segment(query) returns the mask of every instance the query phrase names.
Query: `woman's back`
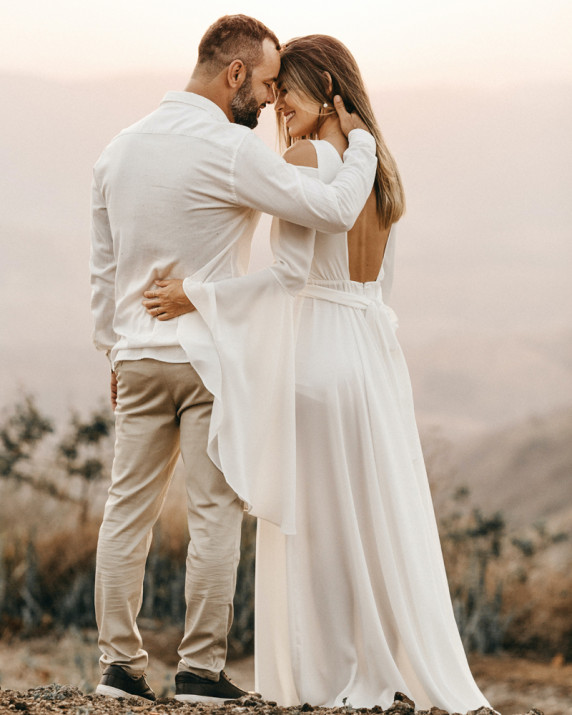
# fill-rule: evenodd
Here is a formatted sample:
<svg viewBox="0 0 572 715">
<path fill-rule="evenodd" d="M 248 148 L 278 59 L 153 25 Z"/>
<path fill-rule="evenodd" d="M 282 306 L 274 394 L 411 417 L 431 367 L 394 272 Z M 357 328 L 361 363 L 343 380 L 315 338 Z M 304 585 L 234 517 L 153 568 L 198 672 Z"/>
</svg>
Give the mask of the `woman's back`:
<svg viewBox="0 0 572 715">
<path fill-rule="evenodd" d="M 380 225 L 378 217 L 375 193 L 372 192 L 354 226 L 348 233 L 347 238 L 349 275 L 351 280 L 363 283 L 378 280 L 382 265 L 391 227 L 386 228 Z"/>
<path fill-rule="evenodd" d="M 380 227 L 377 214 L 375 194 L 373 191 L 350 233 L 328 234 L 317 232 L 313 259 L 310 275 L 310 284 L 319 281 L 345 281 L 349 280 L 360 283 L 376 281 L 382 277 L 381 270 L 384 254 L 391 228 Z M 320 179 L 328 184 L 333 180 L 342 164 L 342 160 L 333 144 L 324 140 L 312 140 L 318 159 L 318 168 Z"/>
</svg>

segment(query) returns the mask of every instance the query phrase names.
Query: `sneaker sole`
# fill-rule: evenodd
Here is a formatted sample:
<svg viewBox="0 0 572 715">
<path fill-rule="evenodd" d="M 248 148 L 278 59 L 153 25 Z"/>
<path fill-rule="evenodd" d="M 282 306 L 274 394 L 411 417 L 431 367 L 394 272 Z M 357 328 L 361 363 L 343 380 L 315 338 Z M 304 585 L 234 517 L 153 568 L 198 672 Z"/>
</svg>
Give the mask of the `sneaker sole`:
<svg viewBox="0 0 572 715">
<path fill-rule="evenodd" d="M 229 701 L 230 700 L 235 700 L 238 698 L 222 697 L 206 696 L 190 694 L 176 694 L 175 699 L 180 702 L 201 703 L 216 703 L 221 704 Z"/>
<path fill-rule="evenodd" d="M 102 684 L 98 684 L 95 690 L 95 694 L 116 698 L 127 698 L 137 700 L 146 703 L 152 703 L 153 701 L 142 696 L 130 693 L 114 687 Z"/>
</svg>

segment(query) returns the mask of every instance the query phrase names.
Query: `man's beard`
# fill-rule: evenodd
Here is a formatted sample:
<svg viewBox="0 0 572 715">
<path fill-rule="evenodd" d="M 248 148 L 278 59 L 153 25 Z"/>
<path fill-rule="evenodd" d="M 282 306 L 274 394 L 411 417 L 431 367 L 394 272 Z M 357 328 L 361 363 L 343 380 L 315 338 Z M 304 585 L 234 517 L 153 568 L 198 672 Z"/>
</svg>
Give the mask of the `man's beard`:
<svg viewBox="0 0 572 715">
<path fill-rule="evenodd" d="M 259 105 L 252 93 L 251 80 L 248 76 L 231 101 L 231 110 L 235 123 L 248 127 L 252 129 L 256 127 L 258 123 L 258 119 Z"/>
</svg>

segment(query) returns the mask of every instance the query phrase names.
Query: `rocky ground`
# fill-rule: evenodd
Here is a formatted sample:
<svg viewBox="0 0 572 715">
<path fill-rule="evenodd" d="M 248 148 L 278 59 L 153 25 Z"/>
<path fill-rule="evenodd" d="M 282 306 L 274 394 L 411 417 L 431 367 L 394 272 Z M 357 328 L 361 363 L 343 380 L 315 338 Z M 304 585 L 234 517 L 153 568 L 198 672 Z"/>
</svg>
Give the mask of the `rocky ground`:
<svg viewBox="0 0 572 715">
<path fill-rule="evenodd" d="M 344 708 L 327 710 L 306 706 L 285 709 L 268 702 L 253 698 L 223 706 L 183 705 L 173 699 L 173 676 L 176 666 L 176 650 L 171 647 L 175 635 L 163 630 L 144 633 L 152 657 L 147 679 L 159 697 L 155 704 L 137 703 L 91 695 L 99 676 L 95 633 L 67 633 L 59 639 L 47 635 L 41 638 L 0 642 L 0 713 L 27 712 L 31 714 L 68 713 L 79 715 L 154 713 L 175 712 L 179 715 L 297 715 L 304 712 L 312 712 L 316 715 L 347 715 L 353 711 L 350 704 Z M 487 698 L 502 715 L 531 714 L 572 715 L 572 664 L 565 664 L 559 657 L 550 664 L 508 657 L 478 656 L 471 658 L 471 668 L 479 685 Z M 253 659 L 249 657 L 229 662 L 227 672 L 244 689 L 253 689 Z M 405 698 L 397 701 L 387 710 L 376 708 L 367 712 L 391 715 L 411 715 L 428 711 L 415 711 Z M 445 715 L 442 711 L 433 708 L 432 715 Z M 481 709 L 478 715 L 486 715 L 487 710 Z"/>
<path fill-rule="evenodd" d="M 401 693 L 396 693 L 394 702 L 386 711 L 379 707 L 355 710 L 349 706 L 340 708 L 314 708 L 306 704 L 299 707 L 280 708 L 273 702 L 265 701 L 257 697 L 247 697 L 221 705 L 193 704 L 184 704 L 167 697 L 158 699 L 155 703 L 111 698 L 82 693 L 78 688 L 53 684 L 30 689 L 25 693 L 8 690 L 0 690 L 0 713 L 24 712 L 33 715 L 42 715 L 65 712 L 80 715 L 134 715 L 139 712 L 154 715 L 165 713 L 204 715 L 297 715 L 301 713 L 313 712 L 317 715 L 346 715 L 350 713 L 375 713 L 381 715 L 447 715 L 446 711 L 435 708 L 428 710 L 415 710 L 414 703 Z M 470 712 L 466 715 L 494 715 L 494 711 L 487 708 L 481 708 Z M 527 715 L 543 715 L 542 711 L 533 708 Z"/>
</svg>

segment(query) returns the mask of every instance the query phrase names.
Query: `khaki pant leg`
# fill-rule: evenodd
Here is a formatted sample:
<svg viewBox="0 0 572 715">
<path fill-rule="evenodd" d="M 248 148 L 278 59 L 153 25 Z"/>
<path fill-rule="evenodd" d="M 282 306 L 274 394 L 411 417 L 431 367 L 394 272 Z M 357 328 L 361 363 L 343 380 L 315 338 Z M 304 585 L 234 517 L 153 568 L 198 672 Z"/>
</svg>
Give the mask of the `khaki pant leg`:
<svg viewBox="0 0 572 715">
<path fill-rule="evenodd" d="M 118 406 L 116 412 L 116 440 L 111 482 L 98 541 L 96 568 L 95 603 L 102 668 L 110 664 L 120 664 L 137 676 L 145 670 L 148 658 L 135 621 L 141 606 L 145 564 L 151 541 L 152 528 L 159 514 L 179 451 L 179 432 L 173 399 L 165 379 L 165 370 L 169 364 L 147 359 L 121 362 L 116 369 L 118 380 Z"/>
<path fill-rule="evenodd" d="M 225 664 L 227 652 L 227 637 L 232 621 L 237 568 L 240 555 L 240 537 L 243 514 L 243 505 L 206 453 L 213 397 L 206 389 L 197 374 L 197 389 L 191 396 L 183 396 L 179 412 L 181 452 L 185 467 L 188 502 L 188 526 L 191 540 L 188 548 L 185 593 L 187 606 L 184 636 L 179 648 L 179 671 L 188 671 L 217 680 Z"/>
</svg>

